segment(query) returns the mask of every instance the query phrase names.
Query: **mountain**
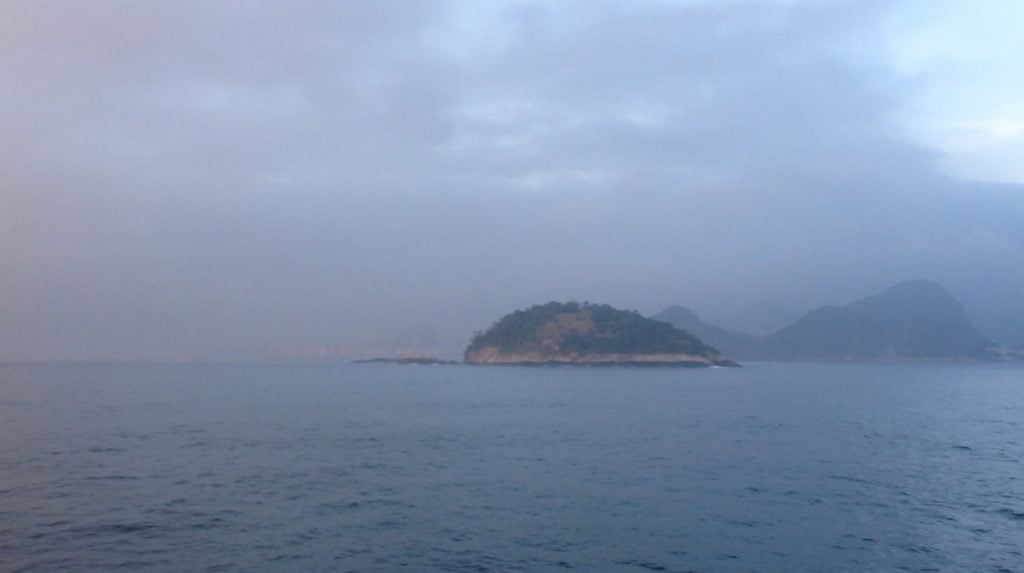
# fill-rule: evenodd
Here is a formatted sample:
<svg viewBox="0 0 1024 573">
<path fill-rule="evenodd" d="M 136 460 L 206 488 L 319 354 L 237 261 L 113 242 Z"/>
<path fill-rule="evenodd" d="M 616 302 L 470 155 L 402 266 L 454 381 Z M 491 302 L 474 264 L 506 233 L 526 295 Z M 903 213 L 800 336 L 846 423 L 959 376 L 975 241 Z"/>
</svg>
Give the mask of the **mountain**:
<svg viewBox="0 0 1024 573">
<path fill-rule="evenodd" d="M 771 300 L 761 300 L 749 305 L 736 307 L 720 315 L 715 317 L 715 323 L 728 330 L 739 333 L 746 333 L 758 336 L 766 335 L 776 331 L 792 323 L 804 313 L 796 311 L 777 301 Z"/>
<path fill-rule="evenodd" d="M 757 347 L 756 354 L 768 359 L 825 360 L 949 360 L 960 361 L 993 359 L 991 349 L 998 345 L 979 333 L 959 302 L 940 285 L 922 279 L 901 283 L 883 292 L 840 307 L 823 307 L 810 312 L 793 324 L 764 338 Z"/>
<path fill-rule="evenodd" d="M 680 329 L 695 335 L 705 342 L 728 356 L 739 357 L 750 355 L 754 346 L 758 343 L 759 337 L 744 333 L 729 330 L 704 322 L 696 313 L 685 307 L 673 305 L 656 314 L 653 318 L 670 324 Z"/>
<path fill-rule="evenodd" d="M 503 317 L 486 331 L 476 334 L 465 352 L 464 361 L 470 364 L 577 364 L 600 365 L 622 364 L 645 365 L 711 366 L 736 366 L 734 362 L 724 358 L 714 349 L 696 337 L 663 322 L 645 317 L 636 312 L 620 310 L 607 305 L 551 302 L 514 312 Z"/>
<path fill-rule="evenodd" d="M 940 285 L 928 281 L 914 280 L 898 284 L 879 294 L 861 299 L 843 306 L 824 306 L 809 312 L 792 324 L 765 336 L 757 337 L 732 332 L 700 322 L 695 315 L 689 317 L 680 312 L 670 313 L 671 307 L 658 316 L 703 336 L 727 353 L 741 359 L 782 360 L 873 361 L 959 361 L 992 360 L 999 356 L 995 349 L 998 345 L 977 331 L 960 303 Z"/>
</svg>

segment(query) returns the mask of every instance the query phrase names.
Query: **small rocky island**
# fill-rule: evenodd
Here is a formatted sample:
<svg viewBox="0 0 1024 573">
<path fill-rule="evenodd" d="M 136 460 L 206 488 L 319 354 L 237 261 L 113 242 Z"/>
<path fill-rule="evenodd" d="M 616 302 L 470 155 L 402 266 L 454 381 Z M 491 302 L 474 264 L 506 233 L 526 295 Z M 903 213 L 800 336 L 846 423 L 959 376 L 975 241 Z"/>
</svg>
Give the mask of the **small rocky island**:
<svg viewBox="0 0 1024 573">
<path fill-rule="evenodd" d="M 455 361 L 444 360 L 428 355 L 416 353 L 402 353 L 396 358 L 381 357 L 362 360 L 357 360 L 352 363 L 361 364 L 388 364 L 411 365 L 454 365 L 459 363 Z"/>
<path fill-rule="evenodd" d="M 649 366 L 739 366 L 734 362 L 723 357 L 714 349 L 695 337 L 667 323 L 644 317 L 637 312 L 620 310 L 607 305 L 550 302 L 506 315 L 487 330 L 476 334 L 465 351 L 464 360 L 466 364 L 513 365 L 626 365 Z"/>
</svg>

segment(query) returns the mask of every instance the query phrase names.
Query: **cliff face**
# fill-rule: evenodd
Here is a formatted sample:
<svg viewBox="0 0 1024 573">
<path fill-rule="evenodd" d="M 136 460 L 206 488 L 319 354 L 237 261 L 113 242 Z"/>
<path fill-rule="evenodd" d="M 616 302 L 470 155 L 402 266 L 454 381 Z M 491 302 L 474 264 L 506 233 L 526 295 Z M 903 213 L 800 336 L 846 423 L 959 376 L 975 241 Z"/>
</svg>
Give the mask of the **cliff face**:
<svg viewBox="0 0 1024 573">
<path fill-rule="evenodd" d="M 663 322 L 645 318 L 635 312 L 623 311 L 604 305 L 553 302 L 506 315 L 485 332 L 477 334 L 465 352 L 464 361 L 470 364 L 538 365 L 549 364 L 610 365 L 614 364 L 700 366 L 736 366 L 734 362 L 720 356 L 717 351 L 696 338 Z"/>
<path fill-rule="evenodd" d="M 719 356 L 708 356 L 689 354 L 614 354 L 544 353 L 538 352 L 516 353 L 505 353 L 495 347 L 486 347 L 466 353 L 465 362 L 472 364 L 517 365 L 571 364 L 582 365 L 637 365 L 722 366 L 735 366 L 738 364 Z"/>
</svg>

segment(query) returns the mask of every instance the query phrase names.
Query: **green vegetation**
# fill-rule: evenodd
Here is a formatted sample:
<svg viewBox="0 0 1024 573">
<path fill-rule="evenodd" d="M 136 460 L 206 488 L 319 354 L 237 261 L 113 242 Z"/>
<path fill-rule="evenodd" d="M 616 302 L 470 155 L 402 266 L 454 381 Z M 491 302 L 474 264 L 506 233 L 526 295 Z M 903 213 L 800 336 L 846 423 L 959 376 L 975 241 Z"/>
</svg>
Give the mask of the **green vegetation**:
<svg viewBox="0 0 1024 573">
<path fill-rule="evenodd" d="M 662 353 L 717 354 L 716 350 L 708 346 L 695 337 L 664 322 L 646 318 L 637 312 L 619 310 L 607 305 L 571 302 L 566 303 L 550 302 L 506 315 L 484 332 L 476 334 L 467 349 L 467 353 L 490 347 L 498 348 L 502 353 L 516 353 L 538 351 L 549 354 L 658 354 Z"/>
</svg>

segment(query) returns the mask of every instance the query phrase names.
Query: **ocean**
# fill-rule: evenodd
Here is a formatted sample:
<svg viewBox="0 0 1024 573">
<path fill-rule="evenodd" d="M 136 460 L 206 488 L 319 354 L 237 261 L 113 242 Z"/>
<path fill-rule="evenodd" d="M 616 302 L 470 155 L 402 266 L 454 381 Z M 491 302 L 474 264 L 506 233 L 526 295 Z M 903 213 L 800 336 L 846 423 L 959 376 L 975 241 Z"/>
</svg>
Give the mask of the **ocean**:
<svg viewBox="0 0 1024 573">
<path fill-rule="evenodd" d="M 762 364 L 712 369 L 359 365 L 134 365 L 0 365 L 0 571 L 822 571 L 1024 571 L 1024 364 Z"/>
</svg>

